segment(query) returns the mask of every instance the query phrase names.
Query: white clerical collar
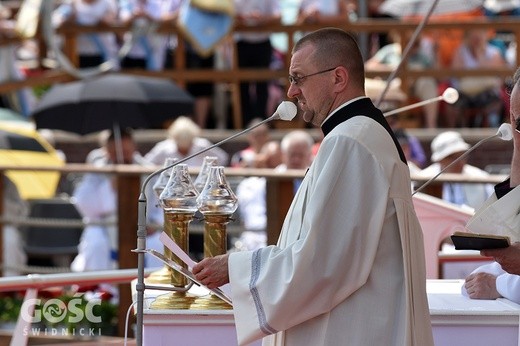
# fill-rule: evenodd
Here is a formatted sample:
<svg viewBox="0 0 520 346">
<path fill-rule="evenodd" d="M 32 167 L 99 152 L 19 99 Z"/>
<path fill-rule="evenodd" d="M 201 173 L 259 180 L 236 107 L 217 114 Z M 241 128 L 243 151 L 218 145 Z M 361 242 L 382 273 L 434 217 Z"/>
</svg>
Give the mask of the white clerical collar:
<svg viewBox="0 0 520 346">
<path fill-rule="evenodd" d="M 369 98 L 366 96 L 360 96 L 345 102 L 345 103 L 342 104 L 330 113 L 321 124 L 320 126 L 321 126 L 334 114 L 342 108 L 356 101 L 365 98 Z"/>
</svg>

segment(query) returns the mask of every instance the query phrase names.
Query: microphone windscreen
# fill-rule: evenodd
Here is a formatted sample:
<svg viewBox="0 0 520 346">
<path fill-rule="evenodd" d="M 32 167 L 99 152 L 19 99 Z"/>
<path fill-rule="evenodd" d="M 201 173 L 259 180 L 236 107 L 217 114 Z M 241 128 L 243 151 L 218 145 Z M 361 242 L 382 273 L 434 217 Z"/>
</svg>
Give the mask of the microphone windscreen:
<svg viewBox="0 0 520 346">
<path fill-rule="evenodd" d="M 497 135 L 503 140 L 508 141 L 512 140 L 513 136 L 512 126 L 508 123 L 505 123 L 501 124 L 497 132 Z"/>
<path fill-rule="evenodd" d="M 459 95 L 459 94 L 457 90 L 453 88 L 449 87 L 443 92 L 442 97 L 445 102 L 449 104 L 453 104 L 458 101 Z"/>
<path fill-rule="evenodd" d="M 280 104 L 277 108 L 276 112 L 274 113 L 278 115 L 279 119 L 286 121 L 290 121 L 295 117 L 297 113 L 297 109 L 296 105 L 292 102 L 288 101 L 284 101 L 280 103 Z"/>
</svg>

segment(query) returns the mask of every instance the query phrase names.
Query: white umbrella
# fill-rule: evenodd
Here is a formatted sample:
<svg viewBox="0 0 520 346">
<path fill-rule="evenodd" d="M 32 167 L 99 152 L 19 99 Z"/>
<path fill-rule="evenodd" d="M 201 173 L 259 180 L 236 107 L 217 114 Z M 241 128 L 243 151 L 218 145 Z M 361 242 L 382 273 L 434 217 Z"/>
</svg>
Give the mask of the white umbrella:
<svg viewBox="0 0 520 346">
<path fill-rule="evenodd" d="M 396 17 L 419 16 L 424 15 L 427 13 L 432 5 L 433 0 L 385 0 L 379 8 L 379 12 Z M 474 10 L 483 6 L 484 0 L 439 0 L 432 14 L 437 15 L 459 13 L 469 12 Z"/>
</svg>

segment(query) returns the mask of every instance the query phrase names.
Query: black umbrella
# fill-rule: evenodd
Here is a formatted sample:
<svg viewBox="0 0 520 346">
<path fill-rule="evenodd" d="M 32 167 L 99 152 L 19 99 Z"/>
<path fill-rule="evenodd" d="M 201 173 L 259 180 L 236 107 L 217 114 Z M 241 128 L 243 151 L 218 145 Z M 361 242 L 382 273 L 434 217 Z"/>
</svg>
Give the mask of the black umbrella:
<svg viewBox="0 0 520 346">
<path fill-rule="evenodd" d="M 38 128 L 58 129 L 83 134 L 110 129 L 116 124 L 123 128 L 160 128 L 166 120 L 170 120 L 180 115 L 192 114 L 194 101 L 193 97 L 170 80 L 158 78 L 119 74 L 108 74 L 100 76 L 64 84 L 57 84 L 45 93 L 37 105 L 32 115 Z"/>
</svg>

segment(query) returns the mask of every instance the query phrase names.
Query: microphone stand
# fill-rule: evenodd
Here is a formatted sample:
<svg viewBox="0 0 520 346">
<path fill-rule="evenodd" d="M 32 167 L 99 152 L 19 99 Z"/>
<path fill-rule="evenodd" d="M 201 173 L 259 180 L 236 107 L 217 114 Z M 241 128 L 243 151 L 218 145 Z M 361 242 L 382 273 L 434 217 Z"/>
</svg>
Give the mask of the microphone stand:
<svg viewBox="0 0 520 346">
<path fill-rule="evenodd" d="M 438 176 L 444 172 L 453 165 L 467 156 L 475 149 L 483 143 L 487 141 L 497 137 L 501 137 L 501 133 L 498 133 L 494 135 L 483 139 L 479 141 L 472 147 L 465 152 L 459 157 L 453 161 L 449 164 L 437 174 L 427 181 L 412 193 L 412 196 L 421 191 L 437 178 Z"/>
<path fill-rule="evenodd" d="M 138 216 L 137 239 L 137 249 L 133 250 L 138 255 L 138 274 L 136 288 L 136 321 L 137 325 L 136 336 L 136 342 L 137 346 L 142 346 L 143 339 L 144 290 L 147 288 L 144 282 L 144 259 L 146 247 L 146 208 L 147 200 L 145 190 L 147 185 L 152 178 L 166 170 L 170 169 L 177 165 L 185 162 L 203 153 L 221 145 L 252 130 L 257 127 L 268 122 L 281 119 L 276 111 L 272 116 L 254 125 L 235 134 L 184 158 L 170 165 L 155 171 L 149 175 L 143 182 L 138 200 Z M 159 287 L 153 287 L 156 289 Z"/>
</svg>

